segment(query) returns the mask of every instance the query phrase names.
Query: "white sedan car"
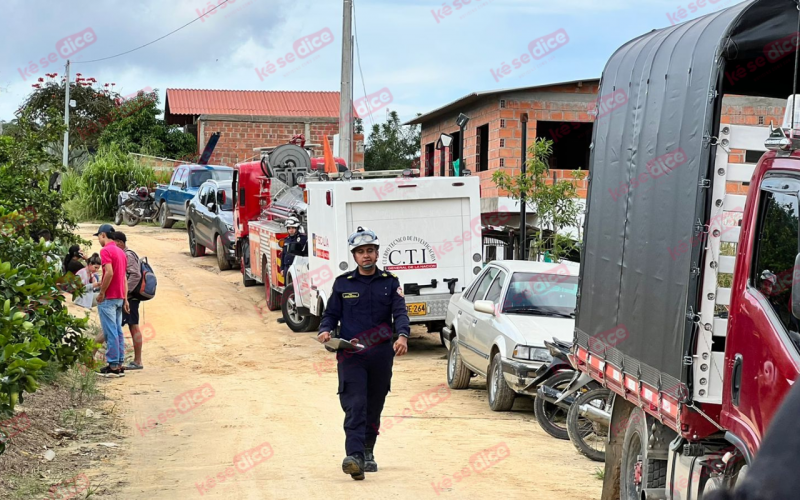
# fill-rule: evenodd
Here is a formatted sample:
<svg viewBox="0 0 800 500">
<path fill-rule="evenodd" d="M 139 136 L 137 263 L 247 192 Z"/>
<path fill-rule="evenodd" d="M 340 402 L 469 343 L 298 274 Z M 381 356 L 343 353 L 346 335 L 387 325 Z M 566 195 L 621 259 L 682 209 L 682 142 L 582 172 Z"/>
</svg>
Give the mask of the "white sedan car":
<svg viewBox="0 0 800 500">
<path fill-rule="evenodd" d="M 487 377 L 490 409 L 497 411 L 510 411 L 517 393 L 524 394 L 524 390 L 533 379 L 537 368 L 553 360 L 543 341 L 552 339 L 571 340 L 573 336 L 579 266 L 575 263 L 546 263 L 526 261 L 492 261 L 461 294 L 454 295 L 449 304 L 443 336 L 448 346 L 447 382 L 452 389 L 467 389 L 472 373 Z"/>
</svg>

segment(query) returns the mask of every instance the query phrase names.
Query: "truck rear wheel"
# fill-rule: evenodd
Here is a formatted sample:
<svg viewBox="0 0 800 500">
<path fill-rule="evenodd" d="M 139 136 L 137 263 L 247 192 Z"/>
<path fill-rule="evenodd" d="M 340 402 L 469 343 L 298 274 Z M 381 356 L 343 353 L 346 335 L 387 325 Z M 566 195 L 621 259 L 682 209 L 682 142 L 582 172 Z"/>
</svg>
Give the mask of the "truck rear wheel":
<svg viewBox="0 0 800 500">
<path fill-rule="evenodd" d="M 620 500 L 641 500 L 643 488 L 663 488 L 666 484 L 667 461 L 650 459 L 648 453 L 649 436 L 647 426 L 646 413 L 636 406 L 632 410 L 628 420 L 622 447 L 621 460 L 620 489 Z"/>
<path fill-rule="evenodd" d="M 174 225 L 175 221 L 169 218 L 170 216 L 170 212 L 168 206 L 165 201 L 160 204 L 159 223 L 161 228 L 170 228 Z"/>
<path fill-rule="evenodd" d="M 312 316 L 301 316 L 297 309 L 294 287 L 294 283 L 290 283 L 285 288 L 283 293 L 282 308 L 283 317 L 286 323 L 293 332 L 308 332 L 312 321 Z"/>
<path fill-rule="evenodd" d="M 243 281 L 243 287 L 252 287 L 258 284 L 256 279 L 249 278 L 245 271 L 249 264 L 249 241 L 246 237 L 237 242 L 237 248 L 241 246 L 240 270 L 241 270 Z"/>
<path fill-rule="evenodd" d="M 281 294 L 272 287 L 269 279 L 267 265 L 266 261 L 262 263 L 262 279 L 265 289 L 265 296 L 267 309 L 271 311 L 276 311 L 281 309 Z"/>
</svg>

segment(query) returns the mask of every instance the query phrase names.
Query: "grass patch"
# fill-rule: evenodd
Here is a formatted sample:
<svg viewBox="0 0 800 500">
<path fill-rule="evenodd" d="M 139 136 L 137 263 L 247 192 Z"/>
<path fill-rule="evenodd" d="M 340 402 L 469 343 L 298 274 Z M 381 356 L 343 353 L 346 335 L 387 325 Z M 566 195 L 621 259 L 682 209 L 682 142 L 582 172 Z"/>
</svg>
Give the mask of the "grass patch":
<svg viewBox="0 0 800 500">
<path fill-rule="evenodd" d="M 595 468 L 593 475 L 596 479 L 603 480 L 605 476 L 605 474 L 604 469 L 602 469 L 598 467 L 599 468 Z"/>
</svg>

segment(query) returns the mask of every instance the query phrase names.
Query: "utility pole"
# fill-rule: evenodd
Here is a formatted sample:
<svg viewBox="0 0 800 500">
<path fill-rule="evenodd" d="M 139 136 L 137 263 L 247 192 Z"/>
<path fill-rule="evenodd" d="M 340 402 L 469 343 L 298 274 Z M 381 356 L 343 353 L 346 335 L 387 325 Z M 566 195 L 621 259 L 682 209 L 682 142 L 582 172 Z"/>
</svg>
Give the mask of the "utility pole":
<svg viewBox="0 0 800 500">
<path fill-rule="evenodd" d="M 70 98 L 70 62 L 68 59 L 66 63 L 65 96 L 65 108 L 64 117 L 65 127 L 62 160 L 63 166 L 68 168 L 69 154 L 69 120 Z"/>
<path fill-rule="evenodd" d="M 352 79 L 353 71 L 352 16 L 352 0 L 343 0 L 342 64 L 341 71 L 340 107 L 339 130 L 339 157 L 344 159 L 348 168 L 352 168 L 353 111 L 352 97 L 353 93 Z"/>
<path fill-rule="evenodd" d="M 521 260 L 527 260 L 527 255 L 528 251 L 526 229 L 527 229 L 526 212 L 526 201 L 527 193 L 521 193 L 520 200 L 520 254 Z M 526 172 L 527 146 L 527 128 L 528 116 L 525 112 L 521 117 L 522 134 L 521 143 L 521 178 L 524 178 Z"/>
</svg>

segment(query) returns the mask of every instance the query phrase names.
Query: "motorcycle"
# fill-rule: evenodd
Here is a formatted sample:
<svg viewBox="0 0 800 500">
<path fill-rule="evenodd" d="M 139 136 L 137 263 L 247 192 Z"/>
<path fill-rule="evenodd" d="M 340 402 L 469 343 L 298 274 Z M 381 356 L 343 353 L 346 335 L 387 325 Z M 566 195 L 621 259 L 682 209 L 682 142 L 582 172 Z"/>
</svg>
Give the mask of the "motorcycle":
<svg viewBox="0 0 800 500">
<path fill-rule="evenodd" d="M 568 439 L 566 424 L 567 413 L 572 400 L 568 400 L 562 405 L 556 405 L 555 401 L 563 390 L 568 386 L 573 377 L 575 371 L 569 361 L 568 357 L 572 344 L 568 342 L 564 342 L 554 338 L 552 342 L 544 342 L 552 357 L 552 361 L 548 365 L 543 365 L 536 371 L 534 380 L 525 388 L 525 392 L 529 391 L 535 391 L 536 395 L 534 402 L 534 411 L 537 421 L 544 431 L 553 437 L 564 440 Z"/>
<path fill-rule="evenodd" d="M 127 226 L 136 226 L 140 221 L 151 222 L 157 220 L 160 207 L 156 204 L 154 192 L 149 191 L 147 187 L 138 187 L 126 192 L 120 192 L 118 195 L 118 209 L 116 213 L 114 221 L 116 225 L 120 225 L 124 221 Z"/>
<path fill-rule="evenodd" d="M 564 440 L 570 439 L 568 426 L 569 422 L 568 415 L 573 404 L 581 395 L 602 387 L 590 378 L 581 377 L 582 374 L 574 369 L 571 352 L 572 344 L 554 339 L 554 342 L 544 342 L 553 358 L 550 364 L 542 367 L 537 371 L 537 376 L 530 385 L 538 387 L 534 404 L 534 411 L 537 421 L 544 431 L 553 437 Z M 584 420 L 579 420 L 582 425 Z M 578 395 L 573 394 L 580 391 Z"/>
</svg>

